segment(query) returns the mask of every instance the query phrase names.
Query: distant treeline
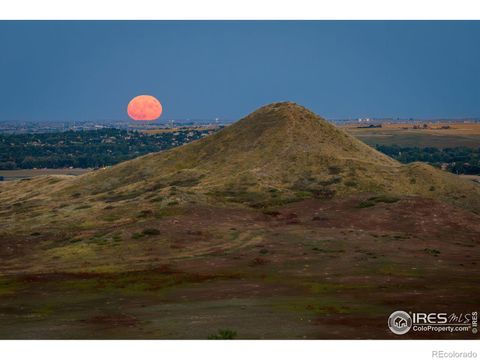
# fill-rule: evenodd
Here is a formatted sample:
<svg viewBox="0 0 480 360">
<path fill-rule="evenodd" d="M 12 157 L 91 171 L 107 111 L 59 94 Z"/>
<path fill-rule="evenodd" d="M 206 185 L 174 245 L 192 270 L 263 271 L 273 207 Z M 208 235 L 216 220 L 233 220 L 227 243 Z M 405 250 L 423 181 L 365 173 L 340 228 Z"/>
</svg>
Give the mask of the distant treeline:
<svg viewBox="0 0 480 360">
<path fill-rule="evenodd" d="M 112 165 L 127 160 L 149 153 L 164 150 L 202 138 L 214 130 L 197 130 L 193 129 L 153 134 L 115 129 L 101 129 L 88 131 L 73 131 L 38 134 L 28 134 L 0 135 L 0 170 L 28 169 L 39 168 L 65 168 L 69 167 L 82 168 L 94 168 Z"/>
<path fill-rule="evenodd" d="M 442 149 L 430 147 L 421 148 L 417 147 L 401 147 L 394 145 L 389 146 L 385 145 L 376 145 L 376 149 L 403 163 L 408 163 L 417 161 L 430 163 L 431 165 L 445 169 L 456 174 L 480 175 L 480 148 L 457 147 L 451 148 L 444 148 Z"/>
<path fill-rule="evenodd" d="M 88 131 L 73 131 L 38 134 L 26 134 L 0 135 L 0 170 L 30 169 L 37 168 L 94 168 L 108 166 L 149 153 L 168 149 L 202 138 L 215 130 L 190 129 L 152 134 L 148 134 L 140 132 L 115 129 L 100 129 Z M 457 174 L 480 174 L 480 147 L 475 149 L 464 147 L 447 148 L 443 149 L 428 147 L 424 148 L 377 145 L 376 149 L 404 163 L 419 161 L 426 162 Z"/>
</svg>

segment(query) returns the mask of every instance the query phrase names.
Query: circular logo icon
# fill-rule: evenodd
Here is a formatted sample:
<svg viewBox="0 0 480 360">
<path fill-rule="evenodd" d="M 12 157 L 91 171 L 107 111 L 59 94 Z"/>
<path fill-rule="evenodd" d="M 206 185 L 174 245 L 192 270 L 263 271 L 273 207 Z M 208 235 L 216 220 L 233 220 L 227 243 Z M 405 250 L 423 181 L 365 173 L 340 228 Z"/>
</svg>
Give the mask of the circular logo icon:
<svg viewBox="0 0 480 360">
<path fill-rule="evenodd" d="M 404 311 L 394 311 L 390 316 L 388 320 L 388 324 L 389 328 L 394 334 L 398 335 L 402 335 L 407 333 L 411 329 L 412 325 L 412 320 L 409 314 Z"/>
</svg>

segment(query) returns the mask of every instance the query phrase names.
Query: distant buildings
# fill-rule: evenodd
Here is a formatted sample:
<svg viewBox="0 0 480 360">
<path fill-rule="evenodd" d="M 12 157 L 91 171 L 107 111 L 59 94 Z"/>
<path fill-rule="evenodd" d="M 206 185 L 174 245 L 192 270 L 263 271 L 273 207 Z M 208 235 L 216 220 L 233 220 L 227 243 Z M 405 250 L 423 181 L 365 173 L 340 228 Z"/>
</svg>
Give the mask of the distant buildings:
<svg viewBox="0 0 480 360">
<path fill-rule="evenodd" d="M 367 122 L 367 123 L 371 121 L 371 119 L 369 118 L 358 118 L 358 122 L 360 123 L 364 123 Z"/>
<path fill-rule="evenodd" d="M 356 128 L 382 128 L 382 124 L 370 124 L 368 125 L 359 126 Z"/>
</svg>

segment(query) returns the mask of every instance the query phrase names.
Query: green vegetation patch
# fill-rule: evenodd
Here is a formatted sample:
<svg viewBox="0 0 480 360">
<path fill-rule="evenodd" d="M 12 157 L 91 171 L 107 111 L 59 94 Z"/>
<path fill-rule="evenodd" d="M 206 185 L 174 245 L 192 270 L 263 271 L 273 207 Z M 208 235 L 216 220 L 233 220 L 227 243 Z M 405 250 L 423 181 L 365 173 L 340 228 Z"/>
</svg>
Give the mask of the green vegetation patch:
<svg viewBox="0 0 480 360">
<path fill-rule="evenodd" d="M 185 209 L 181 207 L 174 207 L 174 204 L 169 203 L 169 207 L 162 208 L 158 210 L 154 213 L 155 218 L 159 219 L 164 217 L 177 216 L 181 215 L 185 213 Z"/>
<path fill-rule="evenodd" d="M 287 193 L 264 191 L 261 190 L 257 191 L 251 191 L 241 188 L 229 188 L 222 190 L 216 190 L 209 193 L 209 195 L 219 200 L 235 203 L 240 203 L 250 207 L 260 209 L 274 207 L 301 200 L 312 196 L 311 192 L 302 192 L 298 191 L 294 193 Z"/>
<path fill-rule="evenodd" d="M 316 247 L 313 247 L 312 250 L 315 251 L 323 253 L 343 253 L 346 251 L 343 249 L 328 249 Z"/>
<path fill-rule="evenodd" d="M 199 184 L 200 180 L 200 178 L 188 178 L 186 179 L 181 179 L 175 180 L 169 183 L 170 186 L 187 187 L 191 187 L 196 185 Z"/>
<path fill-rule="evenodd" d="M 372 207 L 379 203 L 394 203 L 399 201 L 400 199 L 399 198 L 385 195 L 382 195 L 378 196 L 372 197 L 359 203 L 356 207 L 359 208 L 363 208 Z"/>
<path fill-rule="evenodd" d="M 82 205 L 81 205 L 77 207 L 74 208 L 74 210 L 78 210 L 91 208 L 92 206 L 88 204 L 84 204 Z"/>
<path fill-rule="evenodd" d="M 425 252 L 428 254 L 435 256 L 437 256 L 441 253 L 440 250 L 436 249 L 429 248 L 425 248 L 424 251 Z"/>
<path fill-rule="evenodd" d="M 161 231 L 155 228 L 145 228 L 142 232 L 143 235 L 149 236 L 156 235 L 160 235 Z"/>
<path fill-rule="evenodd" d="M 0 296 L 8 295 L 12 295 L 22 288 L 22 284 L 18 279 L 8 278 L 0 278 Z"/>
<path fill-rule="evenodd" d="M 207 339 L 212 340 L 231 340 L 237 337 L 237 332 L 232 330 L 226 329 L 221 330 L 223 329 L 217 331 L 217 333 L 209 335 Z"/>
<path fill-rule="evenodd" d="M 128 200 L 136 198 L 142 194 L 144 192 L 140 191 L 135 191 L 128 193 L 116 194 L 101 196 L 100 199 L 107 203 Z"/>
</svg>

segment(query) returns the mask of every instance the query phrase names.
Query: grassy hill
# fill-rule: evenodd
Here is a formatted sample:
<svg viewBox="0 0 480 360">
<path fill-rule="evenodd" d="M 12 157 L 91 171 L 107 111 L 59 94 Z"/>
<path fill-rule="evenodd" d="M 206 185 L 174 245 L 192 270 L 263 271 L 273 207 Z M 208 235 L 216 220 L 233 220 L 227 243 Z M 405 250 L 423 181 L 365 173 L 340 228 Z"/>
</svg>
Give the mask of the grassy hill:
<svg viewBox="0 0 480 360">
<path fill-rule="evenodd" d="M 115 166 L 76 177 L 44 177 L 1 185 L 2 212 L 15 228 L 24 220 L 29 222 L 34 216 L 39 224 L 86 221 L 97 222 L 106 216 L 124 222 L 131 208 L 149 211 L 154 206 L 165 208 L 173 205 L 198 203 L 211 204 L 226 204 L 261 208 L 270 207 L 311 197 L 325 199 L 359 193 L 394 196 L 417 195 L 438 199 L 475 211 L 480 211 L 480 191 L 478 186 L 424 164 L 418 163 L 403 165 L 370 147 L 301 106 L 293 103 L 275 103 L 263 107 L 223 130 L 202 140 L 167 151 L 147 155 Z M 112 216 L 112 203 L 120 204 L 125 213 Z"/>
<path fill-rule="evenodd" d="M 303 107 L 292 103 L 275 103 L 261 108 L 224 130 L 198 142 L 169 151 L 145 156 L 122 164 L 106 171 L 90 174 L 78 179 L 68 187 L 68 191 L 78 191 L 87 195 L 112 191 L 142 191 L 154 189 L 161 192 L 174 187 L 180 190 L 209 195 L 218 201 L 227 200 L 260 207 L 308 197 L 328 198 L 349 193 L 369 192 L 401 195 L 410 194 L 444 198 L 453 202 L 465 192 L 480 195 L 477 187 L 428 166 L 419 164 L 404 166 L 359 141 Z M 477 197 L 468 205 L 475 207 L 480 204 Z"/>
<path fill-rule="evenodd" d="M 153 211 L 159 207 L 165 211 L 173 206 L 193 204 L 225 204 L 258 208 L 268 208 L 307 198 L 327 199 L 361 193 L 394 197 L 417 195 L 448 202 L 478 212 L 480 208 L 480 188 L 474 184 L 421 163 L 403 165 L 370 147 L 303 107 L 293 103 L 285 102 L 264 106 L 236 123 L 209 137 L 168 151 L 150 154 L 115 166 L 76 177 L 42 177 L 25 181 L 3 184 L 0 189 L 4 225 L 22 228 L 21 222 L 30 223 L 32 218 L 36 218 L 35 224 L 70 224 L 81 222 L 95 226 L 106 222 L 132 221 L 130 214 L 138 211 Z"/>
</svg>

